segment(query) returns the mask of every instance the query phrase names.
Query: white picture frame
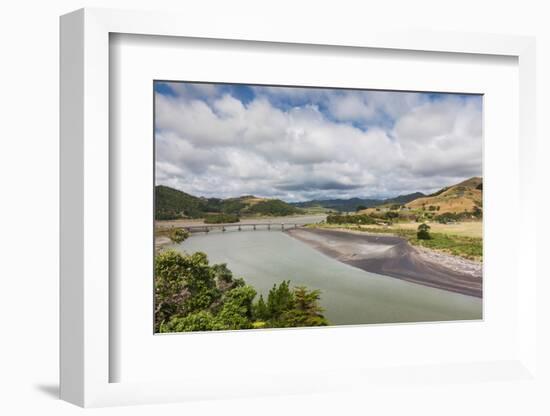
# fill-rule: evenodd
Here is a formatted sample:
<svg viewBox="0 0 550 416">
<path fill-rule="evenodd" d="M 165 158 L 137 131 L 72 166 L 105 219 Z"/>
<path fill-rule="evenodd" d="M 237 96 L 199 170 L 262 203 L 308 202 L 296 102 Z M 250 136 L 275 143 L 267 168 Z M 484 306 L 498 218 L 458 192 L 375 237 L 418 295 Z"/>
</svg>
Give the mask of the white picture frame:
<svg viewBox="0 0 550 416">
<path fill-rule="evenodd" d="M 350 383 L 370 384 L 412 381 L 409 370 L 387 366 L 367 372 L 360 365 L 356 370 L 334 368 L 294 373 L 283 371 L 260 380 L 243 378 L 231 384 L 225 379 L 191 378 L 176 381 L 112 382 L 110 367 L 117 357 L 110 348 L 110 311 L 113 307 L 109 277 L 112 265 L 109 249 L 111 219 L 109 202 L 110 172 L 114 168 L 109 156 L 110 116 L 109 109 L 110 87 L 109 68 L 110 34 L 117 34 L 213 39 L 253 42 L 276 42 L 281 44 L 326 45 L 337 48 L 372 48 L 388 50 L 426 51 L 443 54 L 498 55 L 517 58 L 519 70 L 519 211 L 525 213 L 533 205 L 535 161 L 535 43 L 533 38 L 503 35 L 406 32 L 367 30 L 326 35 L 323 30 L 283 30 L 277 24 L 235 30 L 230 23 L 205 26 L 202 21 L 175 14 L 94 9 L 83 9 L 61 17 L 61 312 L 60 358 L 61 362 L 61 398 L 84 407 L 191 400 L 201 398 L 237 397 L 267 394 L 322 392 L 348 388 Z M 491 376 L 520 381 L 536 376 L 536 249 L 536 218 L 532 215 L 521 215 L 517 247 L 518 267 L 523 271 L 517 294 L 517 353 L 504 360 L 461 363 L 443 362 L 437 366 L 419 364 L 414 377 L 418 380 L 431 379 L 436 374 L 443 379 L 477 382 Z"/>
</svg>

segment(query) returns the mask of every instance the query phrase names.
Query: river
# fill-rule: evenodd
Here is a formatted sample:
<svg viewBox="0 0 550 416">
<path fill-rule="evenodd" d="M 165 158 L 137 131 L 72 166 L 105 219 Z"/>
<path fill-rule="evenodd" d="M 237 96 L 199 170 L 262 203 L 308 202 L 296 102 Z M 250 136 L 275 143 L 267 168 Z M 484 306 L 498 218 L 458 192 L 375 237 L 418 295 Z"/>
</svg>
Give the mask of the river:
<svg viewBox="0 0 550 416">
<path fill-rule="evenodd" d="M 342 263 L 323 254 L 313 248 L 281 231 L 256 230 L 258 231 L 243 231 L 213 232 L 206 234 L 195 234 L 182 243 L 170 247 L 189 253 L 201 251 L 207 254 L 211 263 L 226 263 L 233 272 L 235 277 L 242 277 L 265 296 L 273 285 L 284 280 L 290 280 L 292 286 L 304 285 L 311 289 L 321 289 L 321 304 L 325 310 L 325 316 L 334 325 L 461 320 L 482 319 L 482 303 L 481 299 L 407 282 L 402 280 L 364 271 Z"/>
</svg>

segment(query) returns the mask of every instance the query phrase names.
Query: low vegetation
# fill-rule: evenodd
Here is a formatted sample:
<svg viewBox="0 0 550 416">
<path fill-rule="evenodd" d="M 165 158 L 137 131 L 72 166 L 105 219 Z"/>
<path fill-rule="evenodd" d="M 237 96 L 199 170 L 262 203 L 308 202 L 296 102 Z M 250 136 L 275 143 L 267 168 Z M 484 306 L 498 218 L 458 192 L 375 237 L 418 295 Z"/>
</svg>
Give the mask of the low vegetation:
<svg viewBox="0 0 550 416">
<path fill-rule="evenodd" d="M 242 279 L 233 277 L 232 273 L 224 264 L 210 265 L 206 254 L 199 252 L 192 254 L 182 254 L 170 249 L 155 256 L 155 332 L 172 332 L 291 327 L 324 326 L 328 323 L 319 304 L 321 291 L 308 289 L 302 286 L 291 288 L 289 281 L 284 281 L 270 290 L 266 300 L 261 296 L 255 301 L 257 291 Z"/>
<path fill-rule="evenodd" d="M 326 219 L 326 223 L 331 224 L 376 224 L 376 220 L 371 216 L 362 214 L 354 215 L 343 215 L 337 214 L 335 215 L 328 215 Z"/>
<path fill-rule="evenodd" d="M 280 216 L 286 216 L 302 212 L 297 208 L 283 201 L 275 199 L 271 199 L 269 200 L 264 200 L 251 205 L 243 212 L 246 214 L 257 215 Z"/>
<path fill-rule="evenodd" d="M 189 231 L 186 230 L 181 228 L 175 228 L 171 230 L 170 229 L 169 237 L 172 242 L 178 244 L 186 240 L 190 235 Z"/>
<path fill-rule="evenodd" d="M 209 214 L 204 217 L 204 222 L 207 224 L 216 224 L 231 223 L 235 223 L 240 221 L 239 216 L 234 214 Z"/>
</svg>

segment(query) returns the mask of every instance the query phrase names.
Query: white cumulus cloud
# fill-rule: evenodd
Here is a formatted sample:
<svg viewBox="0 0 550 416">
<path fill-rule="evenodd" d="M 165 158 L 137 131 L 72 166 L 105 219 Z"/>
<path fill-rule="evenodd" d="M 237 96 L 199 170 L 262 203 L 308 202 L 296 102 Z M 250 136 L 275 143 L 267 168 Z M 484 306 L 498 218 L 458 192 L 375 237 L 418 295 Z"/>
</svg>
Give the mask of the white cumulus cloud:
<svg viewBox="0 0 550 416">
<path fill-rule="evenodd" d="M 212 197 L 232 197 L 247 194 L 297 201 L 318 198 L 336 198 L 390 196 L 418 191 L 429 191 L 481 173 L 482 165 L 482 136 L 481 97 L 397 92 L 265 87 L 250 87 L 204 84 L 168 83 L 169 93 L 157 90 L 155 108 L 156 182 L 197 195 Z"/>
</svg>

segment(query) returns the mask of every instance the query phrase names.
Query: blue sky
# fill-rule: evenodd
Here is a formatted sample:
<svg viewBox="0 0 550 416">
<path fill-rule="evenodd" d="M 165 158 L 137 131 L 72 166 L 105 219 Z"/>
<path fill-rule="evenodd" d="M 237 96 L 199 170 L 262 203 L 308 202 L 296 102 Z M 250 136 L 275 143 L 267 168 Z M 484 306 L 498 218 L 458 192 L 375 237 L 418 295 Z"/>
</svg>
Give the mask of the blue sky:
<svg viewBox="0 0 550 416">
<path fill-rule="evenodd" d="M 419 191 L 427 192 L 472 176 L 481 175 L 482 145 L 482 96 L 473 95 L 309 88 L 173 82 L 155 82 L 155 110 L 156 174 L 157 184 L 164 184 L 197 195 L 212 197 L 230 197 L 248 194 L 294 201 L 323 198 L 384 197 Z"/>
</svg>

